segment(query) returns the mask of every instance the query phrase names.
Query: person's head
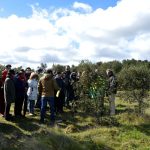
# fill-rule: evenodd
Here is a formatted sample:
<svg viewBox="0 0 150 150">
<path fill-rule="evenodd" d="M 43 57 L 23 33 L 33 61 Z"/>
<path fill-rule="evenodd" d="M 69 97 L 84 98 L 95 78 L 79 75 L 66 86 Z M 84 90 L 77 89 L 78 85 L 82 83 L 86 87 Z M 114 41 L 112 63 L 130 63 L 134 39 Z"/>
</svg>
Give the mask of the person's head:
<svg viewBox="0 0 150 150">
<path fill-rule="evenodd" d="M 58 78 L 62 77 L 62 74 L 59 70 L 57 73 L 57 77 L 60 77 Z"/>
<path fill-rule="evenodd" d="M 11 69 L 11 65 L 9 64 L 7 64 L 6 67 L 7 70 L 10 70 Z"/>
<path fill-rule="evenodd" d="M 24 79 L 24 71 L 19 71 L 18 73 L 18 77 L 21 77 L 19 78 Z"/>
<path fill-rule="evenodd" d="M 47 69 L 46 72 L 46 74 L 50 74 L 53 75 L 53 73 L 52 69 Z"/>
<path fill-rule="evenodd" d="M 42 68 L 38 68 L 36 71 L 36 73 L 40 74 L 43 73 L 43 69 Z"/>
<path fill-rule="evenodd" d="M 34 79 L 38 80 L 38 74 L 34 72 L 32 72 L 29 79 L 32 79 L 30 80 Z"/>
<path fill-rule="evenodd" d="M 70 77 L 72 78 L 70 79 L 76 80 L 77 79 L 77 75 L 76 72 L 72 72 Z"/>
<path fill-rule="evenodd" d="M 65 68 L 65 71 L 70 71 L 70 66 L 68 64 Z"/>
<path fill-rule="evenodd" d="M 32 70 L 31 69 L 30 67 L 27 67 L 25 70 L 26 73 L 29 74 L 30 74 Z"/>
<path fill-rule="evenodd" d="M 23 72 L 21 73 L 25 74 L 25 70 L 23 69 L 21 69 L 20 72 Z"/>
<path fill-rule="evenodd" d="M 16 74 L 15 73 L 14 69 L 10 69 L 8 72 L 8 76 L 11 77 L 12 77 Z"/>
<path fill-rule="evenodd" d="M 106 72 L 107 76 L 109 77 L 113 75 L 113 71 L 111 69 L 107 69 Z"/>
</svg>

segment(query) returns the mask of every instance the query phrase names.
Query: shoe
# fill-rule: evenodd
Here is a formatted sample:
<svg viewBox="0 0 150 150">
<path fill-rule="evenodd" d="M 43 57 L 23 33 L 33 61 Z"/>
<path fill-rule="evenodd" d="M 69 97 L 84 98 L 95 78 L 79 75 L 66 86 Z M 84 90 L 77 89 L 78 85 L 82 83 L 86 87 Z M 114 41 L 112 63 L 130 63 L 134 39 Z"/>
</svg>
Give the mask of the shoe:
<svg viewBox="0 0 150 150">
<path fill-rule="evenodd" d="M 10 121 L 14 121 L 13 117 L 5 117 L 5 120 Z"/>
<path fill-rule="evenodd" d="M 33 116 L 35 114 L 29 113 L 29 116 Z"/>
<path fill-rule="evenodd" d="M 21 113 L 20 115 L 15 115 L 15 118 L 22 119 L 20 118 L 24 118 L 24 117 Z"/>
<path fill-rule="evenodd" d="M 55 123 L 55 121 L 51 121 L 49 124 L 50 127 L 54 127 Z"/>
<path fill-rule="evenodd" d="M 55 122 L 58 123 L 64 122 L 62 121 L 64 120 L 60 119 Z"/>
<path fill-rule="evenodd" d="M 12 114 L 8 114 L 9 117 L 12 117 Z"/>
<path fill-rule="evenodd" d="M 40 124 L 44 124 L 45 123 L 44 120 L 40 120 L 39 122 Z"/>
<path fill-rule="evenodd" d="M 0 114 L 0 117 L 4 117 L 4 114 Z"/>
</svg>

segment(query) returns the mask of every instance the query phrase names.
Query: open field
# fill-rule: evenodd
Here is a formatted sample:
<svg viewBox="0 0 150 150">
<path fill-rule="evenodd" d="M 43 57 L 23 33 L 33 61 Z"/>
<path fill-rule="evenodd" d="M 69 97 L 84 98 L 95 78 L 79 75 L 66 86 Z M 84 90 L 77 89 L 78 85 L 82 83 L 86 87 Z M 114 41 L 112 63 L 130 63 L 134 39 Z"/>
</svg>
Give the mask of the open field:
<svg viewBox="0 0 150 150">
<path fill-rule="evenodd" d="M 57 122 L 55 126 L 51 127 L 48 120 L 48 116 L 47 114 L 46 124 L 39 124 L 39 111 L 40 110 L 36 109 L 36 116 L 28 116 L 25 118 L 20 119 L 16 119 L 12 122 L 5 121 L 1 116 L 0 121 L 0 150 L 54 150 L 150 150 L 150 107 L 148 106 L 145 110 L 145 115 L 137 115 L 134 109 L 136 107 L 136 103 L 132 104 L 121 100 L 117 100 L 117 113 L 115 116 L 111 117 L 107 115 L 102 118 L 102 124 L 100 125 L 97 124 L 94 117 L 90 114 L 86 114 L 80 111 L 74 114 L 69 111 L 70 110 L 65 110 L 64 114 L 57 116 L 57 120 L 62 119 L 62 122 Z"/>
</svg>

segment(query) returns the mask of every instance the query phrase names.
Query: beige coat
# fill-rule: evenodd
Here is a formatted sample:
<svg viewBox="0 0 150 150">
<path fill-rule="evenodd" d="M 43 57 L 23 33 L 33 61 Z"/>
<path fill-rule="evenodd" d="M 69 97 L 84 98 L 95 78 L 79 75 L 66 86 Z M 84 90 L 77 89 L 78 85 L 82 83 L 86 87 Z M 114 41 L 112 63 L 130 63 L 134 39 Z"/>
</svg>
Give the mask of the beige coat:
<svg viewBox="0 0 150 150">
<path fill-rule="evenodd" d="M 54 90 L 60 90 L 60 89 L 57 84 L 55 80 L 54 80 L 52 75 L 48 74 L 44 74 L 44 76 L 40 78 L 38 85 L 38 89 L 39 93 L 42 97 L 54 97 Z"/>
</svg>

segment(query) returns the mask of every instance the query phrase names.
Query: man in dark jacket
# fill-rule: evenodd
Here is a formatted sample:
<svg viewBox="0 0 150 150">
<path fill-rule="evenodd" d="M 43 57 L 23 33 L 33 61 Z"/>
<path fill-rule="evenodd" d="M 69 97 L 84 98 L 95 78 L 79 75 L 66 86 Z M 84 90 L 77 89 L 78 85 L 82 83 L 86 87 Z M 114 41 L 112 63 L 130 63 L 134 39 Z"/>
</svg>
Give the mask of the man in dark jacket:
<svg viewBox="0 0 150 150">
<path fill-rule="evenodd" d="M 108 91 L 107 92 L 109 97 L 110 107 L 110 115 L 115 115 L 115 96 L 117 92 L 117 81 L 115 76 L 112 70 L 108 69 L 107 68 L 106 73 L 108 77 Z"/>
<path fill-rule="evenodd" d="M 11 120 L 12 118 L 9 112 L 10 112 L 11 103 L 15 101 L 15 87 L 14 82 L 13 78 L 14 80 L 15 71 L 11 69 L 11 70 L 8 71 L 8 74 L 4 83 L 4 93 L 5 105 L 5 109 L 4 116 L 6 120 Z"/>
<path fill-rule="evenodd" d="M 20 117 L 22 117 L 23 116 L 21 112 L 22 112 L 22 109 L 25 96 L 25 90 L 26 82 L 24 78 L 24 72 L 22 71 L 20 71 L 15 79 L 15 83 L 16 95 L 15 104 L 15 108 L 14 112 L 15 116 Z"/>
<path fill-rule="evenodd" d="M 4 116 L 5 105 L 4 94 L 3 83 L 1 75 L 0 76 L 0 116 Z"/>
<path fill-rule="evenodd" d="M 57 75 L 55 77 L 56 82 L 61 89 L 58 93 L 56 90 L 55 101 L 55 109 L 56 113 L 59 112 L 57 113 L 62 113 L 63 112 L 63 108 L 65 97 L 65 86 L 64 82 L 62 78 L 62 73 L 61 72 L 57 72 Z"/>
<path fill-rule="evenodd" d="M 65 84 L 65 104 L 67 108 L 70 108 L 70 104 L 69 106 L 70 102 L 74 99 L 73 91 L 72 93 L 73 89 L 73 88 L 71 84 L 71 78 L 70 74 L 71 76 L 70 66 L 66 66 L 63 79 Z"/>
</svg>

